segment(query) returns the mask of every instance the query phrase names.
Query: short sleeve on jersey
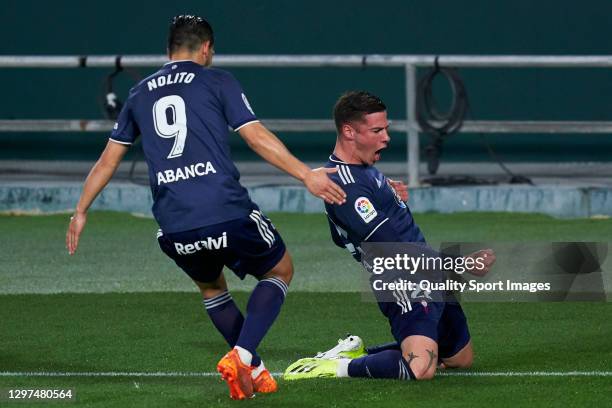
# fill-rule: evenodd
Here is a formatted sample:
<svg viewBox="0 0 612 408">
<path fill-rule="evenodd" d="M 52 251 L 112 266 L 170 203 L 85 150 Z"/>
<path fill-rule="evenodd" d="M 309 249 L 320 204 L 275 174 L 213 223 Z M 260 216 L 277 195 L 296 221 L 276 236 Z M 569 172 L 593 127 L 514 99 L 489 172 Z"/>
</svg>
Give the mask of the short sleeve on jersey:
<svg viewBox="0 0 612 408">
<path fill-rule="evenodd" d="M 338 222 L 360 241 L 365 241 L 378 228 L 389 219 L 380 207 L 375 203 L 373 191 L 369 186 L 359 183 L 351 183 L 342 186 L 347 195 L 345 204 L 341 205 L 334 205 L 327 209 L 332 212 Z"/>
<path fill-rule="evenodd" d="M 111 133 L 110 140 L 122 144 L 129 145 L 133 144 L 136 138 L 140 133 L 140 132 L 134 118 L 131 108 L 131 99 L 128 98 L 121 111 Z"/>
<path fill-rule="evenodd" d="M 251 106 L 238 81 L 229 73 L 225 72 L 221 79 L 221 97 L 223 105 L 223 111 L 226 119 L 230 126 L 236 131 L 246 124 L 258 121 Z"/>
</svg>

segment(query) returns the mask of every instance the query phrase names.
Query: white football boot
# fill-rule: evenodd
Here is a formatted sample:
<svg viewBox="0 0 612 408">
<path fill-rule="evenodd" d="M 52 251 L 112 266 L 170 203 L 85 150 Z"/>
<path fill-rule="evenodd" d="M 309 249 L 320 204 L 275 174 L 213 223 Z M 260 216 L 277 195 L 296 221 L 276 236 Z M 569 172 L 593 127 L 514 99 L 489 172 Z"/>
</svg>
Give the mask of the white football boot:
<svg viewBox="0 0 612 408">
<path fill-rule="evenodd" d="M 325 359 L 339 359 L 343 358 L 354 359 L 367 355 L 362 339 L 359 336 L 349 335 L 344 339 L 339 339 L 337 345 L 328 351 L 316 353 L 318 354 L 314 358 Z"/>
</svg>

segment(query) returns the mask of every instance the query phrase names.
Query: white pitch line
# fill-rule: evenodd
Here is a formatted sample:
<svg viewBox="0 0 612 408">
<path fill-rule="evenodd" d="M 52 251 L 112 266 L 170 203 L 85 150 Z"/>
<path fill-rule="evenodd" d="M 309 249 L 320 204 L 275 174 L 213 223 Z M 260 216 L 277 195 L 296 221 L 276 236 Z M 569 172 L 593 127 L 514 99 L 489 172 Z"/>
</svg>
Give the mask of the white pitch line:
<svg viewBox="0 0 612 408">
<path fill-rule="evenodd" d="M 0 377 L 211 377 L 220 375 L 216 372 L 0 372 Z M 279 375 L 282 373 L 274 373 Z"/>
<path fill-rule="evenodd" d="M 217 372 L 0 372 L 0 377 L 215 377 L 219 375 Z M 511 371 L 505 372 L 489 372 L 467 371 L 463 372 L 455 371 L 438 371 L 437 375 L 447 377 L 612 377 L 612 371 L 545 371 L 515 372 Z M 283 376 L 280 372 L 273 373 L 273 375 L 277 377 Z"/>
<path fill-rule="evenodd" d="M 556 372 L 541 371 L 525 372 L 489 372 L 467 371 L 462 372 L 458 371 L 438 371 L 436 375 L 440 376 L 457 377 L 572 377 L 576 376 L 589 377 L 608 377 L 612 376 L 612 371 L 578 371 Z"/>
</svg>

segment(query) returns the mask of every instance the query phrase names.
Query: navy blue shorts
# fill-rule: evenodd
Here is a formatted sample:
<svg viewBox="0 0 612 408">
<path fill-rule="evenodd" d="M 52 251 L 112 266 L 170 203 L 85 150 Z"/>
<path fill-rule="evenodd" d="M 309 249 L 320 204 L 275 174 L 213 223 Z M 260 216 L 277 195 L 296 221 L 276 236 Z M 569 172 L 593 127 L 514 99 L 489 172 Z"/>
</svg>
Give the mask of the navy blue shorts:
<svg viewBox="0 0 612 408">
<path fill-rule="evenodd" d="M 422 303 L 417 300 L 410 302 L 398 298 L 398 302 L 379 302 L 379 307 L 388 320 L 391 327 L 391 333 L 399 344 L 407 337 L 413 335 L 420 335 L 429 337 L 438 343 L 438 354 L 441 359 L 452 357 L 468 344 L 470 336 L 465 315 L 459 303 L 450 301 Z"/>
<path fill-rule="evenodd" d="M 258 278 L 264 275 L 275 266 L 282 258 L 286 250 L 285 244 L 273 225 L 258 209 L 254 209 L 247 217 L 188 231 L 164 234 L 162 230 L 158 231 L 158 242 L 163 252 L 194 280 L 200 282 L 211 282 L 217 279 L 225 265 L 242 279 L 248 274 Z"/>
</svg>

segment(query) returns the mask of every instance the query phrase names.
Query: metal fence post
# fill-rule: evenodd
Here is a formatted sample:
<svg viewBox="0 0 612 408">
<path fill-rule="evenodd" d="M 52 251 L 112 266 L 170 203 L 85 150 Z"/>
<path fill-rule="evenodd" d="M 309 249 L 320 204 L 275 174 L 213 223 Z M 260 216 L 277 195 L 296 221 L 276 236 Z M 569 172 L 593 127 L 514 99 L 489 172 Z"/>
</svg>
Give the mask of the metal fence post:
<svg viewBox="0 0 612 408">
<path fill-rule="evenodd" d="M 406 95 L 406 133 L 407 137 L 408 183 L 409 187 L 419 187 L 419 136 L 418 127 L 416 121 L 416 89 L 417 85 L 416 78 L 416 66 L 411 64 L 405 64 L 406 87 L 405 91 Z"/>
</svg>

